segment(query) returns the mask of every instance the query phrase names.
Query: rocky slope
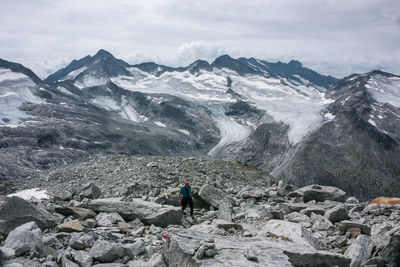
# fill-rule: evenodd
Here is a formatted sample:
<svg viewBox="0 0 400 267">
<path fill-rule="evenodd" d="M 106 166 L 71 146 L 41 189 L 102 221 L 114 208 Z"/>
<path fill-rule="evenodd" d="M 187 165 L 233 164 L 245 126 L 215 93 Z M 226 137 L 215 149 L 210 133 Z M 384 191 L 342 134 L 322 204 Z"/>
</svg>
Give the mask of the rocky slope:
<svg viewBox="0 0 400 267">
<path fill-rule="evenodd" d="M 33 179 L 29 185 L 21 185 L 17 188 L 36 186 L 53 191 L 47 193 L 38 189 L 20 192 L 14 195 L 0 197 L 0 265 L 5 266 L 222 266 L 399 266 L 400 253 L 400 199 L 378 199 L 371 202 L 360 202 L 338 188 L 312 185 L 297 189 L 281 181 L 271 185 L 267 175 L 261 171 L 244 164 L 192 158 L 138 157 L 120 157 L 111 156 L 88 163 L 68 167 L 41 179 Z M 189 176 L 195 192 L 195 220 L 182 215 L 175 192 Z M 51 183 L 58 176 L 59 188 Z"/>
</svg>

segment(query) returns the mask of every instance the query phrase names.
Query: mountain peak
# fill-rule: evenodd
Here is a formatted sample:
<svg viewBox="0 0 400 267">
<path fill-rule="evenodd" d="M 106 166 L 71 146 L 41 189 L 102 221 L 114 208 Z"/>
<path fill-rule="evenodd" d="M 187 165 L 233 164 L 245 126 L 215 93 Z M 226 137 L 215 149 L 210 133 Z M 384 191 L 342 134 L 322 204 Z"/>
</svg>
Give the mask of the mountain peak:
<svg viewBox="0 0 400 267">
<path fill-rule="evenodd" d="M 213 67 L 222 68 L 227 68 L 236 71 L 239 75 L 252 74 L 256 72 L 255 70 L 239 60 L 233 58 L 228 55 L 223 55 L 213 60 L 215 61 L 211 64 Z"/>
<path fill-rule="evenodd" d="M 287 64 L 297 67 L 302 67 L 302 63 L 300 61 L 296 60 L 292 60 Z"/>
<path fill-rule="evenodd" d="M 109 52 L 103 49 L 101 49 L 92 57 L 95 58 L 107 58 L 111 57 L 114 58 L 114 56 Z"/>
</svg>

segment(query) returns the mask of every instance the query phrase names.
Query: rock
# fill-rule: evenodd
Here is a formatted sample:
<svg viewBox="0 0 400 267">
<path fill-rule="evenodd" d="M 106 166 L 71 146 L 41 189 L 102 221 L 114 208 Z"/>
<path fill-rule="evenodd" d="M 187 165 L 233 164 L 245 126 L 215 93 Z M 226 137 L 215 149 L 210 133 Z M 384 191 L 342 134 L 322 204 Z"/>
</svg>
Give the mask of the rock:
<svg viewBox="0 0 400 267">
<path fill-rule="evenodd" d="M 322 207 L 318 206 L 311 206 L 313 207 L 309 207 L 304 209 L 299 212 L 302 214 L 304 214 L 310 217 L 311 217 L 311 213 L 312 214 L 324 215 L 326 211 L 327 210 Z"/>
<path fill-rule="evenodd" d="M 244 228 L 239 224 L 238 224 L 226 221 L 219 219 L 214 219 L 212 222 L 212 224 L 216 226 L 218 228 L 227 230 L 231 228 L 233 228 L 237 230 L 241 230 Z"/>
<path fill-rule="evenodd" d="M 392 236 L 389 243 L 379 254 L 379 256 L 380 256 L 384 259 L 387 266 L 399 266 L 400 260 L 400 232 L 398 232 Z"/>
<path fill-rule="evenodd" d="M 219 203 L 219 207 L 217 213 L 217 218 L 220 219 L 227 221 L 232 221 L 232 206 L 230 202 L 226 200 L 223 201 Z"/>
<path fill-rule="evenodd" d="M 85 246 L 83 242 L 77 237 L 71 236 L 71 237 L 68 243 L 69 246 L 74 249 L 79 250 L 85 249 Z"/>
<path fill-rule="evenodd" d="M 241 197 L 244 199 L 253 198 L 258 200 L 262 198 L 264 194 L 264 191 L 261 189 L 253 188 L 249 188 L 251 189 L 247 189 L 241 192 Z"/>
<path fill-rule="evenodd" d="M 8 236 L 4 243 L 4 247 L 11 248 L 15 251 L 15 256 L 20 256 L 28 252 L 40 251 L 43 247 L 42 235 L 42 231 L 40 230 L 35 222 L 29 222 L 18 227 L 11 231 Z"/>
<path fill-rule="evenodd" d="M 80 237 L 80 240 L 83 244 L 85 248 L 90 248 L 94 245 L 95 241 L 94 237 L 90 235 L 84 235 Z"/>
<path fill-rule="evenodd" d="M 371 228 L 367 225 L 361 223 L 345 220 L 347 221 L 341 221 L 339 224 L 339 231 L 343 232 L 344 234 L 350 228 L 357 227 L 361 229 L 361 233 L 366 235 L 370 235 L 371 233 Z"/>
<path fill-rule="evenodd" d="M 352 261 L 350 266 L 353 267 L 358 267 L 370 257 L 372 250 L 374 246 L 373 242 L 369 236 L 365 235 L 359 235 L 356 239 L 351 245 L 345 252 L 344 255 L 350 257 Z"/>
<path fill-rule="evenodd" d="M 76 207 L 70 207 L 56 206 L 55 209 L 56 212 L 61 214 L 65 216 L 72 216 L 75 218 L 84 220 L 89 218 L 93 218 L 96 217 L 96 213 L 93 211 L 89 209 L 80 208 Z"/>
<path fill-rule="evenodd" d="M 56 250 L 63 248 L 63 246 L 59 240 L 53 235 L 44 235 L 42 239 L 45 246 L 51 247 L 52 248 Z"/>
<path fill-rule="evenodd" d="M 311 215 L 311 219 L 313 223 L 312 225 L 312 229 L 314 232 L 317 231 L 325 231 L 329 229 L 334 227 L 332 223 L 325 217 L 318 214 L 312 213 Z"/>
<path fill-rule="evenodd" d="M 145 252 L 146 250 L 146 244 L 143 240 L 139 239 L 135 242 L 136 243 L 122 245 L 124 246 L 123 247 L 126 251 L 126 253 L 129 257 L 130 259 L 134 259 L 136 256 L 141 254 Z"/>
<path fill-rule="evenodd" d="M 343 205 L 338 205 L 326 211 L 325 215 L 324 216 L 330 221 L 334 224 L 334 223 L 350 219 L 350 218 L 347 211 Z"/>
<path fill-rule="evenodd" d="M 71 251 L 71 256 L 74 262 L 75 262 L 81 267 L 91 267 L 93 263 L 93 258 L 85 251 Z"/>
<path fill-rule="evenodd" d="M 244 213 L 246 218 L 259 219 L 273 219 L 274 217 L 265 207 L 261 205 L 249 204 L 245 204 L 243 207 L 245 213 Z"/>
<path fill-rule="evenodd" d="M 19 226 L 32 221 L 36 222 L 37 226 L 42 230 L 50 228 L 56 226 L 55 220 L 58 219 L 46 210 L 39 207 L 21 198 L 17 197 L 10 197 L 0 196 L 0 241 L 1 239 L 1 235 L 5 237 L 12 230 Z"/>
<path fill-rule="evenodd" d="M 310 202 L 308 201 L 314 200 L 318 202 L 323 202 L 326 200 L 332 200 L 342 202 L 346 199 L 345 198 L 346 193 L 342 190 L 338 188 L 330 186 L 313 185 L 309 185 L 296 190 L 293 192 L 288 194 L 288 196 L 301 196 L 303 197 L 305 202 Z"/>
<path fill-rule="evenodd" d="M 255 251 L 251 248 L 247 248 L 244 253 L 246 258 L 251 261 L 257 261 L 257 257 Z"/>
<path fill-rule="evenodd" d="M 346 199 L 345 202 L 347 204 L 359 204 L 359 202 L 357 198 L 353 197 L 350 197 Z"/>
<path fill-rule="evenodd" d="M 73 220 L 66 222 L 57 226 L 58 231 L 61 232 L 82 232 L 83 230 L 83 228 L 80 223 L 79 220 Z"/>
<path fill-rule="evenodd" d="M 99 187 L 98 187 L 93 183 L 89 183 L 88 185 L 84 186 L 81 193 L 80 194 L 81 198 L 85 198 L 94 199 L 99 198 L 101 195 L 101 191 Z"/>
<path fill-rule="evenodd" d="M 86 228 L 95 228 L 97 225 L 97 221 L 93 219 L 88 219 L 84 221 L 84 223 L 83 221 L 81 225 Z"/>
<path fill-rule="evenodd" d="M 93 257 L 95 259 L 101 262 L 106 263 L 112 262 L 117 259 L 122 257 L 125 255 L 125 251 L 123 247 L 115 243 L 108 242 L 103 240 L 98 240 L 89 251 L 89 255 Z"/>
<path fill-rule="evenodd" d="M 285 217 L 286 220 L 292 222 L 300 223 L 301 222 L 308 222 L 310 221 L 310 217 L 307 216 L 307 215 L 296 212 L 294 212 L 287 214 Z"/>
<path fill-rule="evenodd" d="M 279 205 L 279 209 L 283 211 L 283 212 L 287 214 L 293 212 L 299 212 L 304 209 L 312 207 L 311 206 L 310 204 L 302 203 L 280 203 Z"/>
<path fill-rule="evenodd" d="M 100 264 L 92 265 L 92 267 L 127 267 L 127 265 L 126 264 L 118 263 L 102 263 L 104 264 Z M 136 267 L 135 264 L 134 266 Z"/>
<path fill-rule="evenodd" d="M 194 231 L 199 231 L 205 233 L 210 233 L 216 230 L 218 228 L 214 225 L 204 224 L 196 224 L 198 225 L 194 225 L 189 228 Z"/>
<path fill-rule="evenodd" d="M 297 223 L 290 222 L 281 220 L 269 220 L 266 224 L 261 230 L 258 234 L 259 237 L 266 236 L 280 237 L 288 240 L 304 247 L 308 247 L 315 248 L 315 242 L 310 232 L 307 231 L 304 227 Z"/>
<path fill-rule="evenodd" d="M 2 260 L 9 260 L 15 257 L 16 256 L 15 254 L 15 250 L 13 248 L 5 247 L 0 247 L 0 262 L 1 264 Z"/>
<path fill-rule="evenodd" d="M 52 261 L 47 261 L 43 263 L 42 266 L 43 267 L 59 267 L 59 266 L 56 262 Z"/>
<path fill-rule="evenodd" d="M 119 199 L 111 198 L 106 199 L 99 199 L 93 200 L 85 204 L 87 207 L 97 212 L 109 212 L 107 213 L 115 212 L 121 215 L 125 220 L 129 221 L 137 219 L 137 218 L 143 222 L 150 225 L 153 224 L 157 226 L 164 227 L 173 224 L 177 225 L 182 223 L 182 216 L 181 209 L 177 207 L 167 206 L 163 206 L 159 204 L 138 199 L 133 199 L 129 202 L 120 201 Z"/>
<path fill-rule="evenodd" d="M 378 197 L 371 201 L 369 205 L 382 204 L 388 204 L 392 206 L 399 204 L 400 204 L 400 198 L 394 198 L 382 197 Z"/>
<path fill-rule="evenodd" d="M 227 194 L 213 186 L 209 184 L 205 184 L 200 190 L 199 192 L 199 196 L 205 201 L 211 205 L 217 208 L 219 208 L 220 203 L 225 203 L 226 201 L 232 205 L 234 201 L 231 197 L 227 196 Z"/>
<path fill-rule="evenodd" d="M 309 246 L 299 246 L 298 244 L 288 241 L 278 240 L 274 238 L 252 238 L 233 236 L 225 236 L 213 235 L 192 231 L 189 229 L 175 228 L 171 227 L 167 229 L 171 239 L 170 249 L 166 249 L 164 254 L 167 266 L 173 267 L 176 266 L 349 266 L 350 259 L 341 255 L 322 251 L 318 251 Z M 203 257 L 200 259 L 193 257 L 198 249 L 200 249 L 202 240 L 213 237 L 217 254 L 210 258 Z M 257 252 L 257 261 L 253 263 L 247 259 L 245 252 L 248 248 Z"/>
<path fill-rule="evenodd" d="M 61 262 L 61 266 L 64 267 L 79 267 L 79 265 L 70 260 L 65 257 L 62 257 Z"/>
<path fill-rule="evenodd" d="M 23 267 L 25 266 L 20 263 L 5 263 L 7 264 L 3 264 L 2 267 Z"/>
<path fill-rule="evenodd" d="M 97 225 L 101 227 L 111 227 L 120 222 L 125 222 L 125 221 L 119 214 L 115 212 L 109 213 L 104 213 L 102 212 L 98 214 L 95 219 L 96 219 Z"/>
</svg>

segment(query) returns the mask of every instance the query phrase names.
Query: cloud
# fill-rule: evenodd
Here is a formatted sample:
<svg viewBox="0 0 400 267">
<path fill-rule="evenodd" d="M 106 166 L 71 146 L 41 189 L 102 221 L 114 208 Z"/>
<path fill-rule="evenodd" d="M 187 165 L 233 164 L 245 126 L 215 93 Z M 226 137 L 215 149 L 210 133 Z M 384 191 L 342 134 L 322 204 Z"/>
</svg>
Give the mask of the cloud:
<svg viewBox="0 0 400 267">
<path fill-rule="evenodd" d="M 400 2 L 391 0 L 327 0 L 323 1 L 317 0 L 259 0 L 245 1 L 227 0 L 215 1 L 209 0 L 197 1 L 171 0 L 136 1 L 120 0 L 111 1 L 101 0 L 39 0 L 35 1 L 23 0 L 1 0 L 0 8 L 0 57 L 25 64 L 41 75 L 47 75 L 52 68 L 56 68 L 64 61 L 69 61 L 91 54 L 102 48 L 132 63 L 138 63 L 142 61 L 153 61 L 174 66 L 185 66 L 199 57 L 210 61 L 222 53 L 228 53 L 234 56 L 252 56 L 274 61 L 296 59 L 314 67 L 319 71 L 341 77 L 354 72 L 362 72 L 377 68 L 382 68 L 390 72 L 400 73 L 398 58 L 400 51 L 400 14 Z"/>
</svg>

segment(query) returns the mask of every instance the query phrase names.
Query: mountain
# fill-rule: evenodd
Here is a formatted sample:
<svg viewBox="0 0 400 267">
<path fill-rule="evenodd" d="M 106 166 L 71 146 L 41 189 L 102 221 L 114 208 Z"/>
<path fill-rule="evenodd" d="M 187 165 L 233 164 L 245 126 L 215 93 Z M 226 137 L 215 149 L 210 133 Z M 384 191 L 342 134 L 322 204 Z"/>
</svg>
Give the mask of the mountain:
<svg viewBox="0 0 400 267">
<path fill-rule="evenodd" d="M 1 150 L 6 157 L 2 159 L 1 179 L 12 179 L 37 175 L 42 171 L 85 160 L 100 154 L 119 153 L 134 155 L 173 155 L 211 157 L 232 161 L 237 160 L 259 167 L 279 178 L 297 185 L 316 183 L 338 186 L 362 199 L 383 194 L 394 195 L 399 186 L 399 102 L 399 87 L 398 76 L 378 71 L 359 75 L 355 74 L 341 80 L 319 74 L 296 61 L 272 63 L 252 58 L 235 59 L 227 55 L 219 57 L 212 63 L 198 60 L 186 67 L 174 68 L 151 62 L 131 65 L 115 57 L 104 49 L 94 55 L 73 61 L 68 66 L 51 75 L 43 83 L 37 77 L 19 87 L 35 96 L 35 101 L 23 99 L 16 102 L 13 114 L 18 114 L 12 122 L 3 119 L 0 123 Z M 19 69 L 11 70 L 8 65 L 2 64 L 0 70 L 17 75 L 23 74 Z M 0 90 L 7 92 L 10 83 L 17 87 L 17 81 L 12 80 L 0 85 Z M 8 102 L 3 102 L 1 107 L 8 107 Z"/>
</svg>

